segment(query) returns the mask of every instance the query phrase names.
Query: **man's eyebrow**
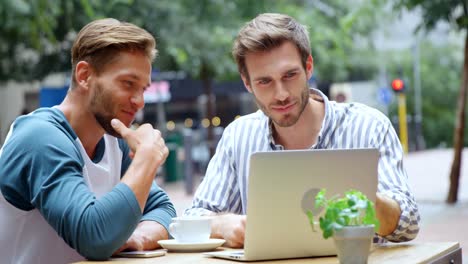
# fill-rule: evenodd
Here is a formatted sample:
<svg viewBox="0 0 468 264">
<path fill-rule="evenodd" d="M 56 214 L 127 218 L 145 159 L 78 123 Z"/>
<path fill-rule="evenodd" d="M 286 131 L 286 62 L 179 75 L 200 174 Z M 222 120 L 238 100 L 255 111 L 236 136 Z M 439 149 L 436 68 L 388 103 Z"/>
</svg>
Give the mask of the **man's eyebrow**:
<svg viewBox="0 0 468 264">
<path fill-rule="evenodd" d="M 282 75 L 290 73 L 299 71 L 302 68 L 298 66 L 298 67 L 291 68 L 286 70 L 282 73 Z M 271 77 L 267 76 L 261 76 L 259 77 L 253 78 L 252 81 L 267 80 L 271 79 Z"/>
<path fill-rule="evenodd" d="M 140 79 L 136 74 L 130 73 L 131 74 L 127 74 L 126 76 L 131 78 L 132 79 L 136 81 L 140 81 Z M 144 85 L 145 88 L 150 86 L 152 84 L 149 82 Z"/>
<path fill-rule="evenodd" d="M 257 77 L 252 80 L 254 81 L 265 80 L 272 79 L 270 77 L 264 76 L 259 76 L 261 77 Z"/>
<path fill-rule="evenodd" d="M 140 80 L 140 78 L 135 74 L 129 74 L 126 76 L 136 80 Z"/>
<path fill-rule="evenodd" d="M 296 68 L 289 69 L 284 72 L 283 74 L 294 72 L 301 70 L 300 69 L 300 67 L 296 67 Z"/>
</svg>

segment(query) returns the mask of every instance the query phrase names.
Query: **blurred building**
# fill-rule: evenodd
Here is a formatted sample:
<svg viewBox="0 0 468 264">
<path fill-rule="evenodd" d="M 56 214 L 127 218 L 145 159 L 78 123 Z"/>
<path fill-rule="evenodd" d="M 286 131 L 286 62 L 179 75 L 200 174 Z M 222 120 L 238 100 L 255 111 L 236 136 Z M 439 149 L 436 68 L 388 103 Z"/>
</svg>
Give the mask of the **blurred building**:
<svg viewBox="0 0 468 264">
<path fill-rule="evenodd" d="M 204 93 L 204 89 L 201 81 L 192 79 L 188 77 L 187 78 L 175 80 L 167 80 L 169 86 L 170 100 L 162 102 L 146 102 L 144 113 L 144 122 L 148 122 L 158 126 L 166 126 L 160 122 L 166 123 L 173 122 L 177 124 L 184 124 L 184 126 L 196 129 L 202 126 L 202 122 L 206 115 L 207 95 Z M 212 87 L 213 91 L 212 96 L 214 115 L 218 119 L 214 120 L 209 120 L 209 125 L 224 127 L 234 120 L 236 116 L 248 114 L 257 110 L 253 97 L 246 90 L 241 80 L 237 81 L 213 82 Z M 161 117 L 159 109 L 164 109 L 165 116 Z M 191 122 L 185 122 L 190 118 Z M 163 104 L 162 108 L 159 104 Z"/>
</svg>

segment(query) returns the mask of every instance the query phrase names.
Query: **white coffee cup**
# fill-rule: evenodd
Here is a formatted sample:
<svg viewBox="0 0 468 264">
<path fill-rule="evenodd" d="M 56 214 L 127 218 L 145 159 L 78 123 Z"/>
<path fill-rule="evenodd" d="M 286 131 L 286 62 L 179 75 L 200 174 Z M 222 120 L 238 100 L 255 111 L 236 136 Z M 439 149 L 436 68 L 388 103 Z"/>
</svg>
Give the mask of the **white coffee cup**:
<svg viewBox="0 0 468 264">
<path fill-rule="evenodd" d="M 177 242 L 184 243 L 200 243 L 208 241 L 210 237 L 211 231 L 211 217 L 203 216 L 196 217 L 192 216 L 187 216 L 181 217 L 172 218 L 172 222 L 169 226 L 169 231 L 171 235 L 175 238 Z"/>
</svg>

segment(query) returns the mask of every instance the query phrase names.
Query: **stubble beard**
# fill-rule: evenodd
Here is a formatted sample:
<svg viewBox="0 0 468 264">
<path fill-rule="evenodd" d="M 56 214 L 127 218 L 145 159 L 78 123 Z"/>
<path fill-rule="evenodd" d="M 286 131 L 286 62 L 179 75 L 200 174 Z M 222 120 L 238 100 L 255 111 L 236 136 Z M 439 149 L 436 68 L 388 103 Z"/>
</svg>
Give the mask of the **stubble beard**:
<svg viewBox="0 0 468 264">
<path fill-rule="evenodd" d="M 112 98 L 105 94 L 103 88 L 100 84 L 96 84 L 96 92 L 93 97 L 91 103 L 91 110 L 96 120 L 99 124 L 105 131 L 105 132 L 110 135 L 121 139 L 121 135 L 115 131 L 115 130 L 111 125 L 111 121 L 114 117 L 112 111 L 114 103 L 113 104 Z"/>
<path fill-rule="evenodd" d="M 306 84 L 304 89 L 301 94 L 300 99 L 301 97 L 300 104 L 301 102 L 300 109 L 297 115 L 291 114 L 284 115 L 281 119 L 277 118 L 276 117 L 275 119 L 266 106 L 261 103 L 255 98 L 256 102 L 259 107 L 263 112 L 266 115 L 273 121 L 273 123 L 280 127 L 289 127 L 295 125 L 301 116 L 305 109 L 308 103 L 309 93 L 309 89 L 307 85 L 308 84 Z M 286 102 L 277 102 L 276 105 L 287 104 L 290 102 L 288 101 L 284 101 Z"/>
</svg>

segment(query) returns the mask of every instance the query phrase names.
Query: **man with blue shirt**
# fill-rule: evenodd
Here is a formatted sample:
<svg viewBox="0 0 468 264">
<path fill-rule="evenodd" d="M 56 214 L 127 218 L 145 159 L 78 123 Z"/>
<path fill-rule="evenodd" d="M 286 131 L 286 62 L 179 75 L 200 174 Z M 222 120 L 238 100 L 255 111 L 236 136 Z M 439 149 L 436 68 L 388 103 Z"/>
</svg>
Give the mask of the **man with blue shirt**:
<svg viewBox="0 0 468 264">
<path fill-rule="evenodd" d="M 157 241 L 168 238 L 167 228 L 175 212 L 174 208 L 167 195 L 153 181 L 157 170 L 167 158 L 168 150 L 160 133 L 147 123 L 134 130 L 129 129 L 137 111 L 144 107 L 143 92 L 150 84 L 151 64 L 156 55 L 155 40 L 148 32 L 132 24 L 112 19 L 101 19 L 89 23 L 78 34 L 72 49 L 72 84 L 64 100 L 60 105 L 50 108 L 42 108 L 16 119 L 12 125 L 0 154 L 0 255 L 3 263 L 66 263 L 88 259 L 103 260 L 122 250 L 149 250 L 159 247 Z"/>
<path fill-rule="evenodd" d="M 378 233 L 378 241 L 390 240 L 396 242 L 407 241 L 415 238 L 418 232 L 419 215 L 417 205 L 410 191 L 402 161 L 403 155 L 401 146 L 394 130 L 387 117 L 378 111 L 358 103 L 342 104 L 331 101 L 320 91 L 309 88 L 307 84 L 313 72 L 313 59 L 310 52 L 310 44 L 307 29 L 289 16 L 280 14 L 261 14 L 244 26 L 239 33 L 234 43 L 233 52 L 241 77 L 247 90 L 253 94 L 260 110 L 254 113 L 237 119 L 225 129 L 216 151 L 208 166 L 205 176 L 195 195 L 191 208 L 186 210 L 185 215 L 214 215 L 212 225 L 212 237 L 225 239 L 229 247 L 243 247 L 246 219 L 248 163 L 251 154 L 260 151 L 278 151 L 286 149 L 332 149 L 377 148 L 380 153 L 378 168 L 378 190 L 376 202 L 376 213 L 381 224 Z"/>
</svg>

